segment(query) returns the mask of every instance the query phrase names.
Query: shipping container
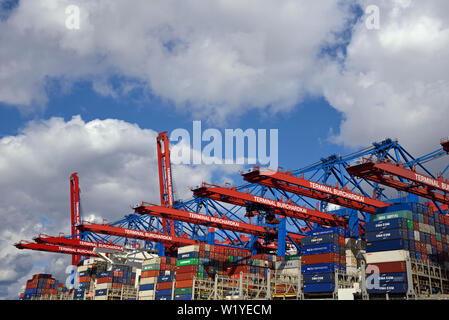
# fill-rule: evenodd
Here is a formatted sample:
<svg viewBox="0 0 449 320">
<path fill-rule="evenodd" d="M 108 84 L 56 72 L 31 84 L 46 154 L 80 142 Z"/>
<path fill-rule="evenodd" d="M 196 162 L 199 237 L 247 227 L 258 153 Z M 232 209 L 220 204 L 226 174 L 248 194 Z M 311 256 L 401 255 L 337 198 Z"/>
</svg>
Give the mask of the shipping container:
<svg viewBox="0 0 449 320">
<path fill-rule="evenodd" d="M 395 250 L 408 250 L 408 241 L 407 241 L 400 239 L 395 239 L 393 240 L 388 240 L 371 242 L 367 242 L 366 252 L 388 251 Z"/>
<path fill-rule="evenodd" d="M 302 256 L 309 255 L 319 254 L 335 252 L 338 253 L 340 252 L 340 248 L 338 245 L 334 244 L 324 244 L 322 245 L 305 246 L 301 248 L 301 252 Z"/>
<path fill-rule="evenodd" d="M 304 284 L 303 291 L 305 293 L 322 293 L 333 292 L 335 287 L 335 283 L 318 283 L 314 284 Z"/>
<path fill-rule="evenodd" d="M 404 250 L 394 250 L 390 251 L 372 252 L 367 252 L 366 255 L 366 263 L 369 264 L 387 262 L 404 261 L 408 258 L 410 257 L 408 251 Z"/>
<path fill-rule="evenodd" d="M 303 280 L 304 284 L 323 283 L 333 283 L 335 280 L 335 273 L 319 273 L 317 274 L 304 274 L 303 276 Z"/>
<path fill-rule="evenodd" d="M 409 238 L 408 231 L 404 229 L 390 229 L 386 230 L 383 230 L 371 232 L 367 232 L 366 235 L 366 239 L 368 242 L 383 241 L 388 240 L 401 239 L 408 240 Z"/>
<path fill-rule="evenodd" d="M 397 218 L 393 219 L 377 221 L 370 221 L 365 224 L 365 228 L 366 232 L 370 232 L 383 230 L 394 229 L 405 229 L 407 226 L 406 219 L 402 218 Z"/>
</svg>

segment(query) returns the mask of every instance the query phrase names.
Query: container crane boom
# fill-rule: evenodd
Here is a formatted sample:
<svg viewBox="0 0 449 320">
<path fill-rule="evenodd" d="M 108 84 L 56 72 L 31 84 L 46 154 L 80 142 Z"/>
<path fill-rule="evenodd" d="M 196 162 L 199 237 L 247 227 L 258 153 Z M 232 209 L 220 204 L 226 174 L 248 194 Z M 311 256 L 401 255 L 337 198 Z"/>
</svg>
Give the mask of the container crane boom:
<svg viewBox="0 0 449 320">
<path fill-rule="evenodd" d="M 210 185 L 203 183 L 202 187 L 193 190 L 194 196 L 207 198 L 232 204 L 244 207 L 250 204 L 255 204 L 272 212 L 279 215 L 307 221 L 319 224 L 323 226 L 344 226 L 348 224 L 344 219 L 336 215 L 310 209 L 293 204 L 266 198 L 238 191 L 233 188 L 226 188 L 218 186 Z"/>
<path fill-rule="evenodd" d="M 266 169 L 262 170 L 257 167 L 249 172 L 242 174 L 244 180 L 250 182 L 285 191 L 315 199 L 339 205 L 345 207 L 358 210 L 372 214 L 375 214 L 376 208 L 380 208 L 388 206 L 390 204 L 374 199 L 353 193 L 345 189 L 343 190 L 337 187 L 332 187 L 307 180 L 301 177 L 294 176 L 289 173 L 280 172 Z"/>
</svg>

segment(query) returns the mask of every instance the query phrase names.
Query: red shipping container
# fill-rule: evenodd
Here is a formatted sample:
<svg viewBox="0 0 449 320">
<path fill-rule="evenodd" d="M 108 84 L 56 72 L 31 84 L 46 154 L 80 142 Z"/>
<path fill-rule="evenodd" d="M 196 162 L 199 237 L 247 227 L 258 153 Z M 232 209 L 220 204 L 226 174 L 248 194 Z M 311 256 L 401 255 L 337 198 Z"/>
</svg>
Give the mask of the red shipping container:
<svg viewBox="0 0 449 320">
<path fill-rule="evenodd" d="M 86 276 L 82 277 L 79 277 L 79 282 L 82 283 L 86 282 L 90 282 L 91 278 L 90 276 Z"/>
<path fill-rule="evenodd" d="M 427 215 L 424 215 L 423 219 L 424 223 L 425 224 L 429 224 L 429 219 Z"/>
<path fill-rule="evenodd" d="M 413 223 L 413 227 L 415 231 L 419 231 L 419 222 L 415 221 Z"/>
<path fill-rule="evenodd" d="M 197 273 L 198 271 L 198 265 L 186 265 L 188 266 L 183 266 L 177 267 L 176 272 L 179 273 Z"/>
<path fill-rule="evenodd" d="M 184 273 L 178 274 L 177 272 L 176 277 L 176 281 L 192 280 L 194 276 L 194 273 Z"/>
<path fill-rule="evenodd" d="M 325 253 L 327 254 L 322 254 L 312 255 L 302 256 L 302 265 L 318 264 L 327 263 L 339 263 L 341 258 L 342 257 L 338 254 L 334 253 Z"/>
<path fill-rule="evenodd" d="M 193 285 L 193 280 L 186 280 L 182 281 L 176 281 L 175 286 L 175 288 L 185 288 L 192 287 Z"/>
<path fill-rule="evenodd" d="M 112 288 L 115 289 L 121 289 L 122 287 L 122 283 L 112 283 Z"/>
<path fill-rule="evenodd" d="M 172 287 L 172 282 L 160 282 L 162 283 L 157 283 L 156 288 L 156 290 L 160 290 L 171 289 Z"/>
<path fill-rule="evenodd" d="M 406 265 L 405 261 L 400 261 L 396 262 L 391 262 L 383 263 L 371 264 L 367 265 L 367 268 L 371 267 L 369 266 L 374 266 L 378 268 L 379 269 L 379 273 L 399 273 L 406 272 Z"/>
<path fill-rule="evenodd" d="M 422 254 L 422 259 L 423 261 L 427 261 L 428 259 L 427 254 L 423 253 Z"/>
<path fill-rule="evenodd" d="M 159 270 L 149 270 L 147 271 L 143 271 L 141 274 L 141 278 L 144 278 L 155 277 L 159 276 Z"/>
</svg>

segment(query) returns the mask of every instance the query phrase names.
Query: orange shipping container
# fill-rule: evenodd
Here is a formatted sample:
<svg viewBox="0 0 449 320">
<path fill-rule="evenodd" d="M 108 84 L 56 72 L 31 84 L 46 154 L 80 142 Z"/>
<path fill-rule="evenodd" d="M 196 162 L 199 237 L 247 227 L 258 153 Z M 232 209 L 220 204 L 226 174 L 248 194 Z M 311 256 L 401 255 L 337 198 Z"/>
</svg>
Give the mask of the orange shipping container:
<svg viewBox="0 0 449 320">
<path fill-rule="evenodd" d="M 193 285 L 193 280 L 186 280 L 182 281 L 176 281 L 175 286 L 175 288 L 183 288 L 192 287 Z"/>
<path fill-rule="evenodd" d="M 193 279 L 194 274 L 192 273 L 179 273 L 181 274 L 176 274 L 176 281 L 191 280 Z"/>
<path fill-rule="evenodd" d="M 172 282 L 164 282 L 160 283 L 157 283 L 156 288 L 156 290 L 158 290 L 171 289 L 172 287 Z"/>
<path fill-rule="evenodd" d="M 144 278 L 155 277 L 159 276 L 159 270 L 151 270 L 147 271 L 143 271 L 141 274 L 141 278 Z"/>
<path fill-rule="evenodd" d="M 328 253 L 324 254 L 310 255 L 302 256 L 302 262 L 301 260 L 302 265 L 318 264 L 329 263 L 340 263 L 341 256 L 339 254 L 333 253 Z"/>
</svg>

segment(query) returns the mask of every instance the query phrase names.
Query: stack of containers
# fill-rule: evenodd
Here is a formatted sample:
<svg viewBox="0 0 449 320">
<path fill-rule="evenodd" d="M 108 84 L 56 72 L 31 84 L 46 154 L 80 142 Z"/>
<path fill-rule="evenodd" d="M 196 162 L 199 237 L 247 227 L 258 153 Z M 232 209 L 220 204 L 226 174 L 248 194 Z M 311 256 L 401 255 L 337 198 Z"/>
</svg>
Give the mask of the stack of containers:
<svg viewBox="0 0 449 320">
<path fill-rule="evenodd" d="M 220 245 L 211 245 L 201 243 L 197 244 L 178 248 L 178 259 L 176 271 L 175 296 L 176 300 L 192 300 L 193 279 L 214 279 L 216 274 L 224 276 L 232 277 L 237 279 L 242 271 L 245 274 L 256 274 L 263 276 L 267 276 L 267 268 L 274 268 L 273 262 L 277 260 L 271 255 L 264 254 L 252 256 L 248 250 L 228 247 Z"/>
<path fill-rule="evenodd" d="M 204 278 L 204 267 L 202 264 L 202 268 L 199 268 L 200 245 L 191 245 L 187 246 L 178 248 L 178 257 L 176 270 L 175 293 L 175 300 L 192 300 L 192 293 L 193 281 L 194 277 L 198 277 Z M 201 247 L 205 247 L 203 244 Z M 207 270 L 206 275 L 208 276 Z"/>
<path fill-rule="evenodd" d="M 36 274 L 32 276 L 32 279 L 28 280 L 25 286 L 25 290 L 23 293 L 23 300 L 31 300 L 32 298 L 41 297 L 48 298 L 52 295 L 57 295 L 56 280 L 49 274 Z"/>
<path fill-rule="evenodd" d="M 156 291 L 159 291 L 158 296 L 159 299 L 163 299 L 161 297 L 171 296 L 171 292 L 172 284 L 167 284 L 169 280 L 165 278 L 161 278 L 165 284 L 159 286 L 159 290 L 157 290 L 158 277 L 163 276 L 171 276 L 173 279 L 173 272 L 175 269 L 176 258 L 160 257 L 156 257 L 148 260 L 145 260 L 142 264 L 142 271 L 140 279 L 139 287 L 139 291 L 138 300 L 154 300 L 156 297 Z M 166 289 L 169 285 L 171 289 Z"/>
<path fill-rule="evenodd" d="M 157 277 L 156 284 L 155 300 L 171 300 L 173 287 L 173 283 L 175 278 L 175 272 L 177 261 L 177 259 L 172 257 L 160 257 L 160 263 L 159 276 Z"/>
<path fill-rule="evenodd" d="M 306 237 L 301 240 L 301 269 L 303 281 L 303 293 L 329 293 L 334 291 L 335 287 L 335 271 L 346 271 L 345 238 L 345 229 L 338 227 L 332 227 L 309 232 Z"/>
<path fill-rule="evenodd" d="M 374 266 L 379 268 L 381 282 L 380 287 L 368 290 L 369 293 L 405 293 L 407 289 L 405 260 L 411 258 L 427 262 L 439 263 L 442 267 L 448 266 L 448 256 L 447 217 L 435 213 L 426 206 L 418 203 L 404 203 L 378 209 L 371 222 L 366 223 L 367 253 L 367 267 Z"/>
<path fill-rule="evenodd" d="M 94 300 L 107 300 L 108 298 L 108 293 L 111 288 L 112 290 L 113 275 L 113 271 L 104 271 L 99 273 L 98 272 L 95 287 L 95 291 Z"/>
</svg>

